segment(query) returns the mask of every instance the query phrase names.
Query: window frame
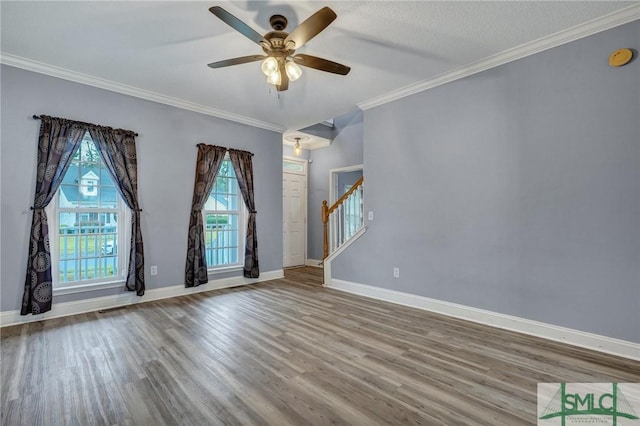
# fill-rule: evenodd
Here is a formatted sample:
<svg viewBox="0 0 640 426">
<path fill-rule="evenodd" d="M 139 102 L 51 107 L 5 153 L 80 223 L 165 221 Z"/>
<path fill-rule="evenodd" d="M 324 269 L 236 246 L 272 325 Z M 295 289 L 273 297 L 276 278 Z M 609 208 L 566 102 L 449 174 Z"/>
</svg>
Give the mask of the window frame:
<svg viewBox="0 0 640 426">
<path fill-rule="evenodd" d="M 201 212 L 203 223 L 205 239 L 205 253 L 208 248 L 206 245 L 206 223 L 207 214 L 238 214 L 238 237 L 237 254 L 238 262 L 234 264 L 214 265 L 210 265 L 207 261 L 207 271 L 209 275 L 213 275 L 228 272 L 240 271 L 244 269 L 244 258 L 246 231 L 248 217 L 246 205 L 237 180 L 237 177 L 228 153 L 226 153 L 223 162 L 226 161 L 229 163 L 229 170 L 233 171 L 235 183 L 237 187 L 238 206 L 238 210 L 208 210 L 203 207 L 206 206 L 206 199 Z M 216 188 L 215 181 L 207 198 L 209 198 Z M 216 179 L 220 176 L 217 174 Z"/>
<path fill-rule="evenodd" d="M 62 188 L 62 183 L 54 195 L 53 199 L 45 209 L 48 218 L 49 230 L 53 295 L 71 294 L 102 289 L 121 287 L 126 281 L 129 257 L 131 230 L 131 211 L 126 205 L 117 188 L 115 188 L 116 196 L 116 208 L 102 207 L 60 207 L 60 192 Z M 116 214 L 118 218 L 117 227 L 117 266 L 119 274 L 113 277 L 89 279 L 66 282 L 60 282 L 60 263 L 60 217 L 61 213 L 68 213 L 88 216 L 106 214 Z M 88 139 L 93 142 L 88 132 L 83 138 L 83 142 Z M 78 182 L 78 191 L 81 192 L 82 182 Z M 100 159 L 103 168 L 105 162 Z M 96 181 L 96 192 L 99 185 Z"/>
</svg>

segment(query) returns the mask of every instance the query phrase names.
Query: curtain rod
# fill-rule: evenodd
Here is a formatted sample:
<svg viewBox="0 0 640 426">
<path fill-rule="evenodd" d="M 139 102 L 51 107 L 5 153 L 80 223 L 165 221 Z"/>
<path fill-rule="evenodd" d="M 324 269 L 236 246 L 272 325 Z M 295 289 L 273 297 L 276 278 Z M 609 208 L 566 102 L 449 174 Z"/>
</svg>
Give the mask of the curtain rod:
<svg viewBox="0 0 640 426">
<path fill-rule="evenodd" d="M 252 156 L 254 156 L 254 153 L 247 151 L 240 150 L 232 148 L 228 148 L 222 147 L 228 150 L 231 149 L 232 149 L 236 151 L 240 151 L 247 152 Z M 208 144 L 203 143 L 199 143 L 195 145 L 197 146 L 195 147 L 204 146 L 208 146 Z"/>
<path fill-rule="evenodd" d="M 41 116 L 37 115 L 34 114 L 33 117 L 34 120 L 38 120 L 41 119 Z M 133 132 L 136 137 L 139 136 L 138 133 Z M 70 121 L 74 121 L 76 120 L 72 120 Z M 90 123 L 85 123 L 88 124 Z M 84 122 L 83 124 L 85 124 Z"/>
</svg>

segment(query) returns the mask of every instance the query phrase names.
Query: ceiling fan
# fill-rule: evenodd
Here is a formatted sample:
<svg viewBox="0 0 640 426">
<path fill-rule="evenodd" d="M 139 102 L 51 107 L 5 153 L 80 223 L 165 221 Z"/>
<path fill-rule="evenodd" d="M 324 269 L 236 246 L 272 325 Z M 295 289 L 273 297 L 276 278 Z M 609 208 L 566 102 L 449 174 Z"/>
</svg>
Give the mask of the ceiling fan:
<svg viewBox="0 0 640 426">
<path fill-rule="evenodd" d="M 274 15 L 270 17 L 270 24 L 274 30 L 262 36 L 246 24 L 221 7 L 215 5 L 208 10 L 233 28 L 262 47 L 265 55 L 253 55 L 234 58 L 207 64 L 211 68 L 218 68 L 264 60 L 261 69 L 267 77 L 267 82 L 276 86 L 278 92 L 288 90 L 289 81 L 296 81 L 303 72 L 298 65 L 336 74 L 346 75 L 350 72 L 350 67 L 325 59 L 305 54 L 294 54 L 296 49 L 298 49 L 322 31 L 338 17 L 330 7 L 324 7 L 313 14 L 288 34 L 285 30 L 288 20 L 283 15 Z"/>
</svg>

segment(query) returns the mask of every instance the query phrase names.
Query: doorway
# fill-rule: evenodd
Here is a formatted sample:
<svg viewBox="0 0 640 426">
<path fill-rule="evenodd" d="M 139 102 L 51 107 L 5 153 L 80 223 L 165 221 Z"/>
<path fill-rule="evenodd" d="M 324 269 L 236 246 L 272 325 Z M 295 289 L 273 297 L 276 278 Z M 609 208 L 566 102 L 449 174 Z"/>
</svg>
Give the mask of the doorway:
<svg viewBox="0 0 640 426">
<path fill-rule="evenodd" d="M 295 158 L 284 157 L 283 163 L 283 267 L 304 266 L 306 261 L 307 219 L 307 161 Z"/>
</svg>

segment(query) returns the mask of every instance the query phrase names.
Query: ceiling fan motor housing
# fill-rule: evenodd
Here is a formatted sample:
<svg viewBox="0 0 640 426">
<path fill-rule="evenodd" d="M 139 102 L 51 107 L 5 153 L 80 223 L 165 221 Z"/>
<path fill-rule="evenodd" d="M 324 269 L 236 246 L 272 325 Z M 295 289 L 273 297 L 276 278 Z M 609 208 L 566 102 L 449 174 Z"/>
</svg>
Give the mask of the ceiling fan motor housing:
<svg viewBox="0 0 640 426">
<path fill-rule="evenodd" d="M 264 38 L 269 41 L 270 47 L 273 50 L 287 50 L 284 41 L 288 35 L 288 33 L 281 31 L 273 31 L 265 34 Z"/>
<path fill-rule="evenodd" d="M 287 27 L 288 21 L 284 16 L 276 14 L 277 15 L 272 15 L 269 20 L 271 27 L 276 31 L 282 31 Z"/>
</svg>

